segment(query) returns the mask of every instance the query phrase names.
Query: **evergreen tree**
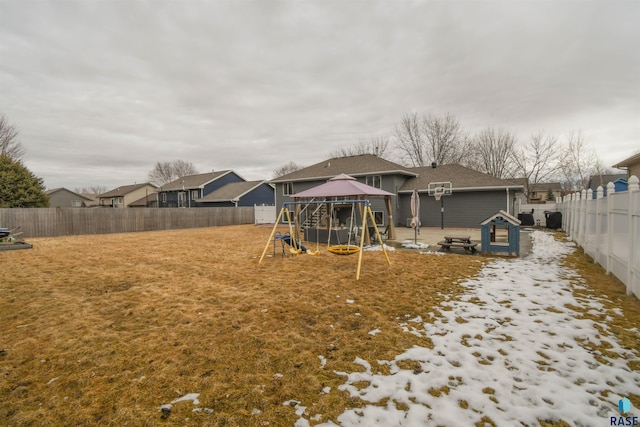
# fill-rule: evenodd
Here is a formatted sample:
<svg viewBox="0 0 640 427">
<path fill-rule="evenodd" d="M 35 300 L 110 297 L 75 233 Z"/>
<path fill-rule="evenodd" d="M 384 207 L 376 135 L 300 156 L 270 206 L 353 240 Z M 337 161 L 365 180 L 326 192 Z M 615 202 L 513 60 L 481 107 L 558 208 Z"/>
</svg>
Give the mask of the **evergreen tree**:
<svg viewBox="0 0 640 427">
<path fill-rule="evenodd" d="M 43 179 L 35 176 L 20 162 L 12 160 L 8 155 L 0 155 L 0 208 L 27 208 L 48 207 L 49 203 L 49 198 L 45 191 Z"/>
<path fill-rule="evenodd" d="M 550 188 L 549 187 L 547 194 L 547 201 L 552 202 L 556 201 L 555 200 L 555 195 L 552 189 Z"/>
</svg>

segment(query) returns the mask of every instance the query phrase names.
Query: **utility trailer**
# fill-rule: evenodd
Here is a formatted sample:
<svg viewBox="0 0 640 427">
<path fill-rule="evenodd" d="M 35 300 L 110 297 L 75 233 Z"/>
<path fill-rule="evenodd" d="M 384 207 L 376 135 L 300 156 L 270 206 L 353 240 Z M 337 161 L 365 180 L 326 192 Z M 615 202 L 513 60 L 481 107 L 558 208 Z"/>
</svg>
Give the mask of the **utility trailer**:
<svg viewBox="0 0 640 427">
<path fill-rule="evenodd" d="M 19 237 L 23 233 L 19 231 L 21 227 L 13 228 L 15 229 L 4 228 L 0 227 L 0 251 L 13 250 L 28 249 L 33 247 L 33 245 L 29 244 Z"/>
</svg>

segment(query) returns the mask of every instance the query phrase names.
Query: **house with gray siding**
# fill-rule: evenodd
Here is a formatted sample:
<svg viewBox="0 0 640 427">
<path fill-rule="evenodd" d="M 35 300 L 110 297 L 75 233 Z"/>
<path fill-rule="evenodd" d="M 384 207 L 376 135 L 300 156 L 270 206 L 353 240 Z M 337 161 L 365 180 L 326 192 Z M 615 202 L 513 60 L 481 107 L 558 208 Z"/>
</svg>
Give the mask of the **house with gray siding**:
<svg viewBox="0 0 640 427">
<path fill-rule="evenodd" d="M 460 228 L 479 228 L 482 221 L 501 210 L 513 215 L 517 195 L 523 192 L 525 188 L 522 184 L 494 177 L 457 164 L 432 167 L 408 168 L 418 175 L 414 178 L 407 180 L 398 191 L 399 197 L 399 219 L 411 219 L 410 200 L 413 190 L 418 190 L 421 206 L 420 214 L 421 225 L 429 227 L 439 227 L 444 222 L 444 227 Z M 428 187 L 430 182 L 452 182 L 452 195 L 444 196 L 437 202 L 434 197 L 428 195 Z M 444 215 L 440 214 L 444 208 Z"/>
<path fill-rule="evenodd" d="M 347 174 L 366 184 L 392 193 L 392 220 L 395 226 L 407 226 L 407 219 L 411 219 L 411 194 L 417 189 L 421 199 L 421 222 L 423 226 L 438 227 L 441 223 L 441 208 L 444 207 L 444 227 L 467 227 L 478 228 L 483 220 L 501 210 L 512 214 L 517 193 L 523 193 L 523 184 L 497 178 L 459 165 L 446 165 L 431 167 L 409 168 L 370 154 L 364 154 L 330 159 L 274 179 L 276 206 L 293 201 L 292 195 L 319 185 L 340 174 Z M 427 195 L 430 182 L 452 182 L 453 195 L 443 197 L 441 202 L 436 202 L 434 198 Z M 372 199 L 370 203 L 378 224 L 384 226 L 389 224 L 389 218 L 383 200 Z"/>
<path fill-rule="evenodd" d="M 65 188 L 56 188 L 54 189 L 46 190 L 45 192 L 49 197 L 49 207 L 87 207 L 92 201 L 92 199 L 79 194 Z"/>
<path fill-rule="evenodd" d="M 293 194 L 301 192 L 317 186 L 340 174 L 345 174 L 355 178 L 360 182 L 388 192 L 394 194 L 391 198 L 391 204 L 397 212 L 398 200 L 398 189 L 409 179 L 415 177 L 416 173 L 403 166 L 371 154 L 332 158 L 277 178 L 270 182 L 275 185 L 275 202 L 277 207 L 281 207 L 286 202 L 293 202 Z M 380 198 L 371 199 L 371 208 L 379 226 L 386 225 L 389 221 L 384 200 Z"/>
</svg>

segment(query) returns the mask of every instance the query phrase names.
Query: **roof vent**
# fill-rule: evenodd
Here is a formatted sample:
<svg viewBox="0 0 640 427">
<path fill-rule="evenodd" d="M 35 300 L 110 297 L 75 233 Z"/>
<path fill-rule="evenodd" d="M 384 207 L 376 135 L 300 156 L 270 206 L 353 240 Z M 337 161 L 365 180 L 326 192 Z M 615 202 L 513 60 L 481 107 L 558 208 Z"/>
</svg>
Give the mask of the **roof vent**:
<svg viewBox="0 0 640 427">
<path fill-rule="evenodd" d="M 432 162 L 431 165 L 431 167 L 435 169 L 437 165 L 437 164 L 436 162 Z"/>
</svg>

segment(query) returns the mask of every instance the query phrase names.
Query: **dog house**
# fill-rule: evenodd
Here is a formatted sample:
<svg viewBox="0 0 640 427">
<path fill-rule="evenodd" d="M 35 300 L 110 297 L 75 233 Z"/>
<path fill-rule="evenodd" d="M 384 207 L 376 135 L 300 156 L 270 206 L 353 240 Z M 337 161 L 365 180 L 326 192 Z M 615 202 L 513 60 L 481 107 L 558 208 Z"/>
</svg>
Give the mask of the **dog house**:
<svg viewBox="0 0 640 427">
<path fill-rule="evenodd" d="M 519 256 L 520 250 L 520 225 L 521 221 L 506 212 L 502 210 L 481 222 L 481 254 L 504 254 L 508 256 Z"/>
</svg>

